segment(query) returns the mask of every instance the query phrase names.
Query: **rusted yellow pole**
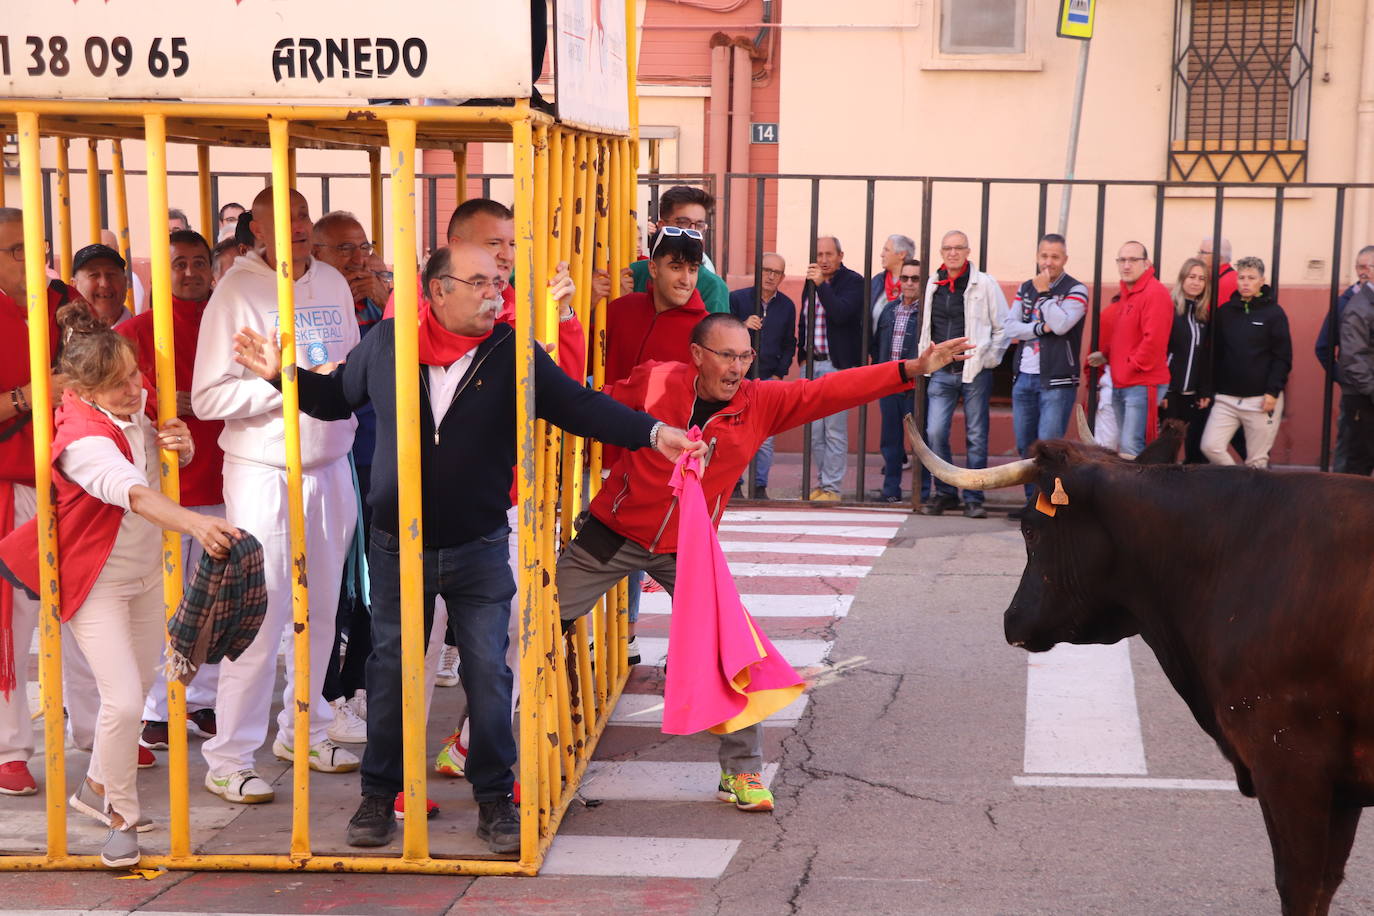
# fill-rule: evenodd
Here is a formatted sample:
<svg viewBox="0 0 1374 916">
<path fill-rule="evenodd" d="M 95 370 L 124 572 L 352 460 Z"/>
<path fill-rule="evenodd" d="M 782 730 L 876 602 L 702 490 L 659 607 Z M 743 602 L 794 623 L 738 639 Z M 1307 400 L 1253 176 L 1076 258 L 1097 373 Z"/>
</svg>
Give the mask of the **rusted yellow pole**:
<svg viewBox="0 0 1374 916">
<path fill-rule="evenodd" d="M 620 280 L 610 253 L 609 203 L 611 192 L 611 142 L 598 136 L 595 141 L 597 150 L 596 201 L 593 260 L 596 267 L 607 270 L 610 274 L 612 299 L 618 295 Z M 609 688 L 607 598 L 601 598 L 592 616 L 595 626 L 595 640 L 593 647 L 595 662 L 595 685 L 598 709 L 607 717 Z M 593 387 L 599 390 L 605 385 L 605 338 L 607 299 L 593 302 L 592 319 L 587 326 L 589 359 Z M 590 499 L 599 491 L 602 481 L 602 443 L 593 440 L 588 459 L 589 463 Z"/>
<path fill-rule="evenodd" d="M 177 415 L 175 363 L 170 264 L 167 175 L 166 124 L 162 114 L 145 115 L 152 309 L 153 313 L 158 417 L 159 424 Z M 168 678 L 169 766 L 168 773 L 172 855 L 190 855 L 189 801 L 185 690 L 179 679 Z M 162 573 L 166 616 L 171 617 L 182 599 L 181 534 L 164 529 Z M 180 501 L 178 456 L 174 451 L 162 450 L 160 463 L 162 492 L 175 503 Z"/>
<path fill-rule="evenodd" d="M 398 529 L 401 533 L 400 555 L 403 752 L 405 806 L 408 813 L 426 811 L 425 706 L 424 702 L 423 549 L 418 364 L 418 300 L 416 294 L 415 156 L 416 124 L 412 121 L 390 121 L 388 125 L 393 222 L 392 249 L 395 257 L 397 466 L 400 472 Z M 407 860 L 428 858 L 428 820 L 422 816 L 410 816 L 404 822 L 403 855 Z"/>
<path fill-rule="evenodd" d="M 291 197 L 289 158 L 289 121 L 275 118 L 268 120 L 272 159 L 274 227 L 276 254 L 279 338 L 281 351 L 281 385 L 292 570 L 304 571 L 307 567 L 303 501 L 300 427 L 294 297 L 294 266 L 292 262 Z M 310 641 L 308 592 L 304 575 L 292 575 L 295 692 L 291 853 L 292 857 L 310 856 L 309 819 L 309 705 L 317 699 L 310 694 Z"/>
<path fill-rule="evenodd" d="M 112 151 L 112 176 L 114 185 L 115 227 L 118 249 L 126 264 L 125 272 L 128 279 L 124 305 L 131 313 L 141 304 L 134 301 L 133 277 L 126 179 L 122 149 L 122 141 L 117 138 L 111 141 Z"/>
<path fill-rule="evenodd" d="M 44 250 L 41 159 L 38 116 L 28 112 L 17 113 L 28 319 L 31 396 L 40 563 L 40 668 L 43 687 L 45 784 L 50 787 L 65 787 L 65 746 L 60 644 L 61 608 L 58 574 L 58 548 L 51 479 L 53 408 L 50 379 L 49 315 Z M 47 819 L 47 858 L 67 855 L 66 789 L 45 792 Z M 17 657 L 24 650 L 15 646 Z"/>
<path fill-rule="evenodd" d="M 381 156 L 380 149 L 368 149 L 371 235 L 376 253 L 380 256 L 384 256 L 383 192 L 382 184 Z"/>
<path fill-rule="evenodd" d="M 98 145 L 97 139 L 91 137 L 87 142 L 87 161 L 86 172 L 87 184 L 89 237 L 86 244 L 92 244 L 100 242 L 103 227 L 101 199 L 102 181 L 99 164 Z"/>
<path fill-rule="evenodd" d="M 536 464 L 534 425 L 533 362 L 535 297 L 534 170 L 533 132 L 529 119 L 512 123 L 515 231 L 516 347 L 516 387 L 517 485 L 519 526 L 517 603 L 521 617 L 520 640 L 520 671 L 523 699 L 520 705 L 521 857 L 521 865 L 533 866 L 537 860 L 540 837 L 539 811 L 544 797 L 540 788 L 542 731 L 544 722 L 538 673 L 540 667 L 538 629 L 536 570 L 538 564 L 535 514 Z"/>
<path fill-rule="evenodd" d="M 71 279 L 73 254 L 73 240 L 71 210 L 69 140 L 65 137 L 56 138 L 57 172 L 57 212 L 58 226 L 57 233 L 58 267 L 61 278 L 68 283 Z M 3 192 L 0 192 L 0 205 L 3 205 Z M 0 175 L 0 187 L 4 178 Z"/>
<path fill-rule="evenodd" d="M 213 202 L 210 148 L 208 144 L 197 144 L 197 174 L 201 232 L 213 249 L 218 239 L 218 214 L 214 207 Z"/>
<path fill-rule="evenodd" d="M 458 143 L 453 145 L 452 150 L 454 164 L 455 186 L 455 208 L 465 202 L 467 198 L 468 168 L 466 143 Z"/>
</svg>

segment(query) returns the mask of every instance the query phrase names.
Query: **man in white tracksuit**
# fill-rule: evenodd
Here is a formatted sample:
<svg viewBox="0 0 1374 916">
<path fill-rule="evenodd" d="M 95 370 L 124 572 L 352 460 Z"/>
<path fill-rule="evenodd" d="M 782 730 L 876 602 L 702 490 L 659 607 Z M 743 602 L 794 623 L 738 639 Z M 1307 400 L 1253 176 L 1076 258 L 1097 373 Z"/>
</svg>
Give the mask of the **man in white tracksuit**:
<svg viewBox="0 0 1374 916">
<path fill-rule="evenodd" d="M 235 803 L 258 803 L 272 800 L 273 790 L 254 770 L 254 755 L 266 739 L 280 638 L 292 617 L 292 569 L 282 399 L 275 387 L 236 364 L 228 343 L 245 325 L 274 338 L 278 328 L 277 285 L 272 196 L 270 187 L 259 194 L 252 207 L 252 231 L 263 251 L 240 256 L 216 287 L 202 318 L 192 389 L 192 408 L 202 420 L 223 419 L 224 491 L 227 521 L 253 534 L 264 546 L 268 612 L 256 639 L 237 660 L 222 663 L 216 708 L 217 735 L 204 744 L 207 790 Z M 310 605 L 310 768 L 324 773 L 357 770 L 359 758 L 330 741 L 326 733 L 334 713 L 320 695 L 333 640 L 341 575 L 356 521 L 356 501 L 348 457 L 353 443 L 356 420 L 321 421 L 300 415 L 307 576 Z M 311 223 L 306 199 L 292 190 L 291 232 L 298 365 L 306 370 L 341 361 L 360 340 L 349 284 L 336 269 L 310 257 Z M 286 683 L 273 753 L 284 760 L 293 758 L 294 654 L 286 653 Z"/>
</svg>

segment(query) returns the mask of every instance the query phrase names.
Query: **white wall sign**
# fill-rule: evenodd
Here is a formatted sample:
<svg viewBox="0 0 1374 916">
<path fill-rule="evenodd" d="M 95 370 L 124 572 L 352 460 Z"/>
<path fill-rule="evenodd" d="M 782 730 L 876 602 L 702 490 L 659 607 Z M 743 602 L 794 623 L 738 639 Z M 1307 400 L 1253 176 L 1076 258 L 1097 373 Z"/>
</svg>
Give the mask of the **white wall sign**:
<svg viewBox="0 0 1374 916">
<path fill-rule="evenodd" d="M 39 98 L 128 98 L 183 99 L 231 98 L 526 97 L 530 89 L 529 13 L 526 4 L 477 0 L 387 0 L 381 3 L 340 3 L 335 0 L 6 0 L 0 22 L 0 96 Z"/>
<path fill-rule="evenodd" d="M 559 119 L 573 124 L 613 131 L 628 131 L 630 124 L 628 98 L 628 70 L 626 60 L 626 0 L 556 0 L 554 33 L 556 101 Z"/>
</svg>

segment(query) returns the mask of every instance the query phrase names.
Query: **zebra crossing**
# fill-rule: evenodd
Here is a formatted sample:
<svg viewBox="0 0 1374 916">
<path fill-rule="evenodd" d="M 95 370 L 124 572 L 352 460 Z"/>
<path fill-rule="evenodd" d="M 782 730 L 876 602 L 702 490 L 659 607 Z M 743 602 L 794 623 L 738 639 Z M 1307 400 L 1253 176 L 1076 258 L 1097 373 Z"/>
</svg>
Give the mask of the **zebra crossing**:
<svg viewBox="0 0 1374 916">
<path fill-rule="evenodd" d="M 719 528 L 721 543 L 744 604 L 786 659 L 807 679 L 809 692 L 828 669 L 833 641 L 824 637 L 850 613 L 858 586 L 909 515 L 906 510 L 758 509 L 727 510 Z M 720 769 L 714 762 L 658 759 L 605 759 L 618 730 L 635 729 L 627 738 L 643 740 L 644 730 L 662 727 L 661 666 L 666 659 L 671 601 L 662 591 L 642 594 L 637 637 L 642 659 L 612 715 L 607 733 L 587 770 L 579 795 L 594 802 L 699 804 L 721 807 L 717 837 L 579 836 L 575 823 L 566 823 L 554 841 L 540 874 L 670 878 L 717 878 L 725 871 L 741 841 L 730 831 L 741 822 L 734 811 L 724 808 L 714 795 Z M 806 693 L 764 722 L 765 735 L 797 727 L 810 698 Z M 770 785 L 778 770 L 777 762 L 765 763 L 763 782 Z M 662 749 L 687 748 L 685 739 L 669 739 Z"/>
</svg>

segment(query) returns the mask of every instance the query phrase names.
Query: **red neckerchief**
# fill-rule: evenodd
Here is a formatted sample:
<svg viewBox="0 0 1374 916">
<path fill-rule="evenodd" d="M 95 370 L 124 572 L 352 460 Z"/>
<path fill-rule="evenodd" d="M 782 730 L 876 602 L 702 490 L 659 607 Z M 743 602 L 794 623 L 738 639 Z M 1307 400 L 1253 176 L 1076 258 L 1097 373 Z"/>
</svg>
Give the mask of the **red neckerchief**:
<svg viewBox="0 0 1374 916">
<path fill-rule="evenodd" d="M 958 273 L 953 274 L 949 274 L 946 268 L 942 266 L 938 272 L 936 286 L 947 286 L 948 290 L 951 295 L 955 293 L 955 284 L 959 278 L 968 272 L 969 262 L 966 261 Z"/>
<path fill-rule="evenodd" d="M 885 288 L 885 296 L 887 301 L 901 298 L 901 292 L 900 279 L 890 271 L 886 271 L 884 280 Z"/>
<path fill-rule="evenodd" d="M 433 314 L 432 308 L 427 305 L 421 309 L 418 344 L 419 360 L 422 364 L 434 366 L 448 366 L 462 357 L 490 336 L 491 330 L 479 337 L 468 337 L 448 331 Z"/>
<path fill-rule="evenodd" d="M 507 283 L 502 290 L 502 308 L 497 318 L 497 322 L 513 324 L 515 318 L 515 292 L 513 284 Z"/>
</svg>

